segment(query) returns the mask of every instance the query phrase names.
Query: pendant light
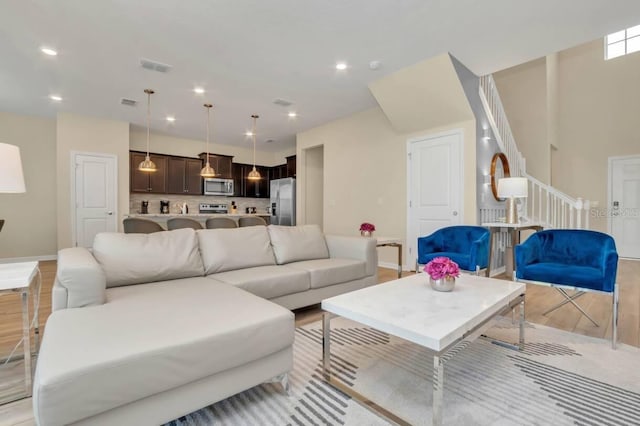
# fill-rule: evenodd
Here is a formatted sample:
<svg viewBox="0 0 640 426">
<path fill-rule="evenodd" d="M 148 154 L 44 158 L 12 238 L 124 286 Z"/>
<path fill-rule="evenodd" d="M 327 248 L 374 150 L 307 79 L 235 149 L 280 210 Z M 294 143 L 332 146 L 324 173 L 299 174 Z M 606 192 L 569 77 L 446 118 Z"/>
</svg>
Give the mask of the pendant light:
<svg viewBox="0 0 640 426">
<path fill-rule="evenodd" d="M 247 179 L 252 180 L 261 180 L 261 175 L 256 169 L 255 163 L 256 153 L 256 121 L 259 116 L 257 115 L 252 115 L 251 117 L 253 120 L 252 134 L 253 144 L 253 169 L 248 173 Z"/>
<path fill-rule="evenodd" d="M 153 161 L 151 161 L 149 152 L 150 150 L 150 100 L 151 94 L 156 93 L 151 89 L 145 89 L 144 91 L 147 95 L 148 100 L 147 105 L 147 151 L 146 155 L 145 160 L 140 163 L 137 170 L 144 172 L 153 172 L 157 171 L 157 167 Z"/>
<path fill-rule="evenodd" d="M 201 170 L 200 175 L 204 178 L 210 178 L 215 177 L 216 173 L 214 169 L 211 167 L 209 159 L 209 140 L 210 118 L 210 109 L 212 108 L 212 104 L 203 104 L 207 111 L 207 115 L 206 138 L 206 162 L 205 166 Z"/>
</svg>

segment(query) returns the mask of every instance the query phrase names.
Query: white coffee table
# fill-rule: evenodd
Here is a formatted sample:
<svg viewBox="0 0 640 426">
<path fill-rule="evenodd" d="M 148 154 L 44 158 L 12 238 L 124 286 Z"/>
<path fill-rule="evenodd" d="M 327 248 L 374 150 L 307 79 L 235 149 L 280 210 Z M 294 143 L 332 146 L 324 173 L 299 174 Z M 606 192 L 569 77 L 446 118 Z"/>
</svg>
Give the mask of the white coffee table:
<svg viewBox="0 0 640 426">
<path fill-rule="evenodd" d="M 442 425 L 444 364 L 447 352 L 463 340 L 475 340 L 480 334 L 491 326 L 492 319 L 502 312 L 520 305 L 520 324 L 519 347 L 524 345 L 524 322 L 525 284 L 464 274 L 459 277 L 452 292 L 436 292 L 429 287 L 427 274 L 419 274 L 322 300 L 323 318 L 323 372 L 326 380 L 344 392 L 397 423 L 409 424 L 381 407 L 372 407 L 372 403 L 330 374 L 330 320 L 335 314 L 409 341 L 434 351 L 433 414 L 433 425 Z"/>
</svg>

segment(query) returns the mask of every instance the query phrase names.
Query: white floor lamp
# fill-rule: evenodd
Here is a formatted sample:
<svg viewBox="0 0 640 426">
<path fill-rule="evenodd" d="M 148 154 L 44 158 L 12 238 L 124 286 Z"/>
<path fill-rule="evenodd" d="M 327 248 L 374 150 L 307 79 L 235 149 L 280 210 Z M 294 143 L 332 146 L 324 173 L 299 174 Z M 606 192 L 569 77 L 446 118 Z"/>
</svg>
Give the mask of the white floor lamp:
<svg viewBox="0 0 640 426">
<path fill-rule="evenodd" d="M 26 192 L 19 147 L 3 143 L 0 143 L 0 193 L 22 193 Z M 0 220 L 0 231 L 4 224 L 4 220 Z"/>
</svg>

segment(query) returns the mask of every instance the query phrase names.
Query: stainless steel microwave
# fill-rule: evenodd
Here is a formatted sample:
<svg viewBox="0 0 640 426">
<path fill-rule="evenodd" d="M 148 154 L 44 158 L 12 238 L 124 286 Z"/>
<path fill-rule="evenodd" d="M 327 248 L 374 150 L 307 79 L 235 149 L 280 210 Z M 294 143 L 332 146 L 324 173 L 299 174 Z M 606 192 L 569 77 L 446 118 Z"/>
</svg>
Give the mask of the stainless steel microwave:
<svg viewBox="0 0 640 426">
<path fill-rule="evenodd" d="M 233 179 L 215 178 L 205 178 L 204 181 L 204 195 L 232 196 L 234 195 L 234 184 Z"/>
</svg>

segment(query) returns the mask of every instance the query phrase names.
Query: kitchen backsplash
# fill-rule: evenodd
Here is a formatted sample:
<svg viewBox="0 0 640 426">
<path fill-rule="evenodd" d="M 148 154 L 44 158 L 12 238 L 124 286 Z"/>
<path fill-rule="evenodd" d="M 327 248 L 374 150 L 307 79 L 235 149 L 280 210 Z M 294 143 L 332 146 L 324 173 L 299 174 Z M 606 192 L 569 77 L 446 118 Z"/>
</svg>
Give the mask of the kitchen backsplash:
<svg viewBox="0 0 640 426">
<path fill-rule="evenodd" d="M 146 194 L 130 193 L 130 213 L 140 213 L 142 201 L 149 201 L 148 210 L 148 214 L 156 214 L 160 213 L 160 200 L 166 200 L 170 201 L 170 214 L 179 214 L 181 209 L 177 206 L 185 202 L 187 203 L 189 209 L 189 213 L 198 213 L 199 203 L 215 204 L 227 204 L 229 209 L 229 213 L 231 213 L 231 204 L 234 200 L 238 208 L 238 214 L 244 214 L 247 207 L 256 207 L 258 213 L 266 213 L 270 202 L 268 199 L 260 198 L 245 198 L 227 197 L 205 196 L 189 196 L 158 194 Z"/>
</svg>

